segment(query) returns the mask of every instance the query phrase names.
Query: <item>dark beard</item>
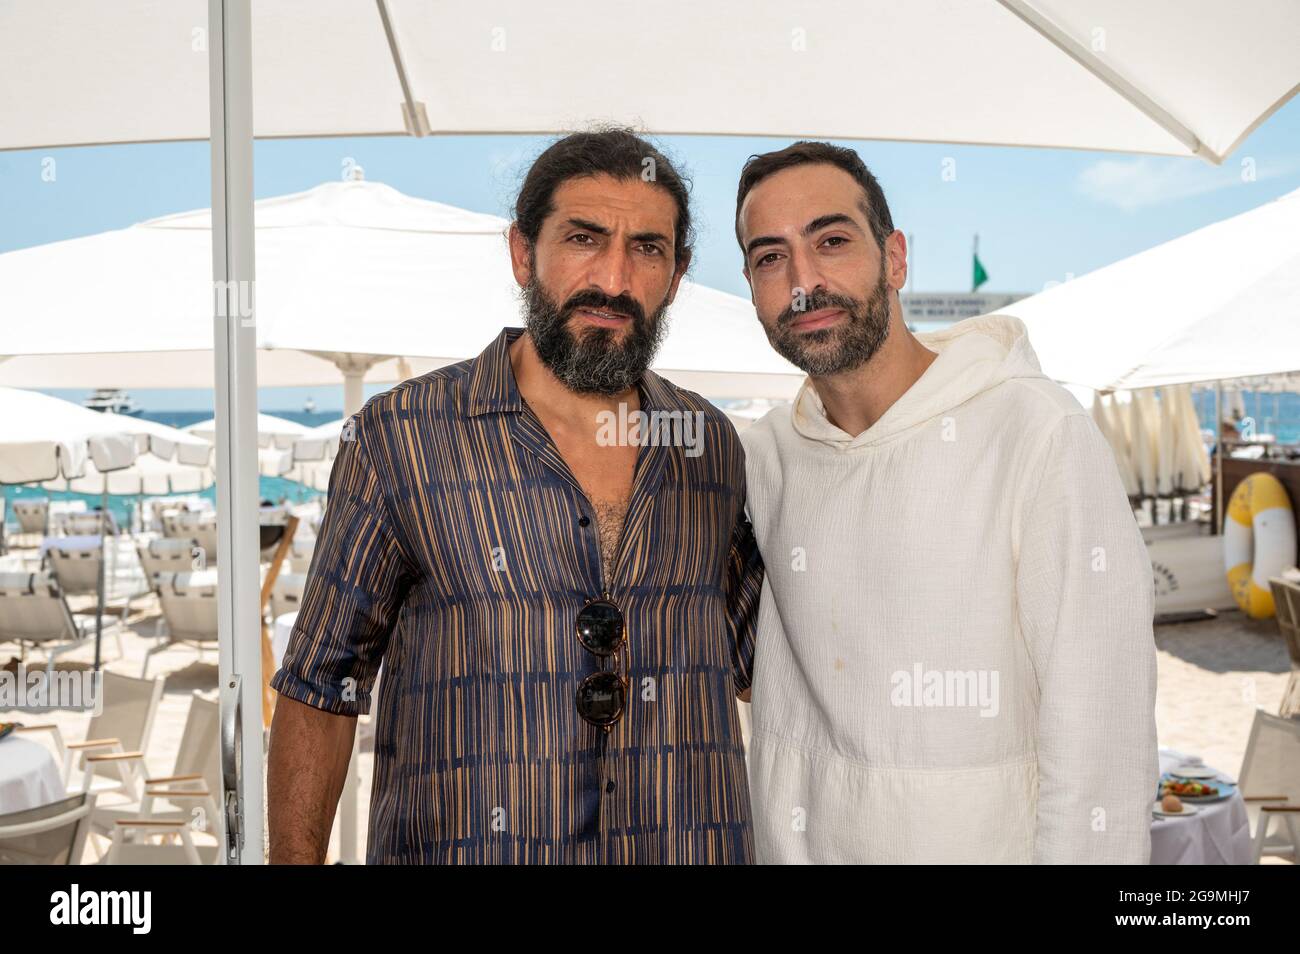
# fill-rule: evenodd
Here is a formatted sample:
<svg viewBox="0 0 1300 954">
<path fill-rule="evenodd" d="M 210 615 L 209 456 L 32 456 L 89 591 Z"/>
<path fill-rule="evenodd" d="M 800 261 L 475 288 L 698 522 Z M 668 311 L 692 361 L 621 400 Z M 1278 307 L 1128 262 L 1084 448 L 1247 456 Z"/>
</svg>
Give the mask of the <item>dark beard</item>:
<svg viewBox="0 0 1300 954">
<path fill-rule="evenodd" d="M 866 363 L 881 348 L 888 336 L 890 315 L 885 267 L 883 259 L 879 278 L 867 301 L 818 289 L 808 296 L 802 309 L 796 313 L 792 305 L 783 311 L 773 326 L 765 329 L 770 343 L 776 351 L 807 374 L 818 377 L 834 375 L 857 368 Z M 848 320 L 837 326 L 802 333 L 794 331 L 791 326 L 800 316 L 826 308 L 842 308 L 848 313 Z"/>
<path fill-rule="evenodd" d="M 557 306 L 540 286 L 534 273 L 524 290 L 526 327 L 541 360 L 567 387 L 576 392 L 612 396 L 626 392 L 636 385 L 653 360 L 667 328 L 663 318 L 668 306 L 667 299 L 648 319 L 640 304 L 628 294 L 610 297 L 592 288 L 572 295 L 562 307 Z M 631 316 L 632 325 L 620 343 L 618 329 L 586 327 L 577 335 L 567 327 L 576 308 L 606 308 Z"/>
</svg>

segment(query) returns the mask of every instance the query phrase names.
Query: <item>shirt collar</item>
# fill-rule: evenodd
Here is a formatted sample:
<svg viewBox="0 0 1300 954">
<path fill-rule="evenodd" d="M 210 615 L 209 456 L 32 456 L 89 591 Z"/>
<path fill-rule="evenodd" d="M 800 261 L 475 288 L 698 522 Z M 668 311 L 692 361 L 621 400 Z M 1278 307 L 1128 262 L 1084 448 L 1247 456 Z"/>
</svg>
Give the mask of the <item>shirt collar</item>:
<svg viewBox="0 0 1300 954">
<path fill-rule="evenodd" d="M 474 361 L 469 376 L 467 416 L 471 417 L 498 412 L 521 412 L 525 405 L 517 385 L 510 360 L 509 347 L 526 330 L 518 327 L 506 327 Z M 683 410 L 687 407 L 677 394 L 674 386 L 652 371 L 645 371 L 639 383 L 643 411 Z"/>
</svg>

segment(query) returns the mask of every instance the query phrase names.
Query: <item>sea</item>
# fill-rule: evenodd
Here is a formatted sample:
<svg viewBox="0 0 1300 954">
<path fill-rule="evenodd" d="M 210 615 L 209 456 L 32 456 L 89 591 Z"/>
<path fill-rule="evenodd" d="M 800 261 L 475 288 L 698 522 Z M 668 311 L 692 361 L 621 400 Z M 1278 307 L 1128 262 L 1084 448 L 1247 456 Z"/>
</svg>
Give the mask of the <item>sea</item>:
<svg viewBox="0 0 1300 954">
<path fill-rule="evenodd" d="M 40 487 L 20 486 L 7 486 L 0 489 L 5 502 L 5 520 L 13 520 L 9 509 L 13 501 L 28 498 L 47 497 L 52 500 L 84 500 L 89 510 L 101 505 L 101 496 L 49 490 Z M 260 498 L 277 502 L 303 503 L 322 495 L 318 492 L 294 481 L 278 477 L 259 477 Z M 151 410 L 145 409 L 138 416 L 177 428 L 181 428 L 212 418 L 215 410 Z M 311 427 L 337 420 L 343 416 L 341 410 L 319 410 L 313 411 L 260 409 L 265 413 Z M 133 495 L 109 495 L 108 504 L 120 526 L 128 526 L 132 510 L 138 505 L 139 499 Z M 213 486 L 198 495 L 215 501 L 217 487 Z"/>
</svg>

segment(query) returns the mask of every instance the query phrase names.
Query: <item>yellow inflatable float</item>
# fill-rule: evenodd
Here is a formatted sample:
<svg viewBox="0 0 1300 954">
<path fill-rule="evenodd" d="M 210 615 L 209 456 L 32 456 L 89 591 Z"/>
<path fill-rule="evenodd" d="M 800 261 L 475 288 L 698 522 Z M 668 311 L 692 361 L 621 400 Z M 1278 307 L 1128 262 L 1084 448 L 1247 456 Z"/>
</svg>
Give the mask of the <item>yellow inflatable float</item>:
<svg viewBox="0 0 1300 954">
<path fill-rule="evenodd" d="M 1295 520 L 1285 487 L 1271 474 L 1260 472 L 1248 476 L 1235 489 L 1228 506 L 1223 529 L 1224 560 L 1229 585 L 1237 605 L 1253 619 L 1271 618 L 1276 611 L 1268 580 L 1296 564 L 1297 538 Z"/>
</svg>

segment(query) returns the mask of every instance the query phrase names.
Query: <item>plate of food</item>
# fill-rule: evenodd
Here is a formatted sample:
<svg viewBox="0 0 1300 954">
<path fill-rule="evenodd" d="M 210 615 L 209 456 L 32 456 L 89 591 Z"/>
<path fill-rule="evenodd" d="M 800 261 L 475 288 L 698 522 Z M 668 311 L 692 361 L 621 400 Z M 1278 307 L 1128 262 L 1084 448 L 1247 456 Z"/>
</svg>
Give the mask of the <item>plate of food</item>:
<svg viewBox="0 0 1300 954">
<path fill-rule="evenodd" d="M 1219 780 L 1210 781 L 1180 778 L 1172 775 L 1166 775 L 1161 778 L 1160 792 L 1161 796 L 1174 795 L 1184 802 L 1201 803 L 1220 801 L 1231 796 L 1235 790 L 1235 786 Z"/>
<path fill-rule="evenodd" d="M 1173 818 L 1184 817 L 1196 814 L 1200 811 L 1196 805 L 1183 802 L 1177 795 L 1167 794 L 1160 800 L 1155 802 L 1152 807 L 1153 816 L 1161 818 Z"/>
</svg>

